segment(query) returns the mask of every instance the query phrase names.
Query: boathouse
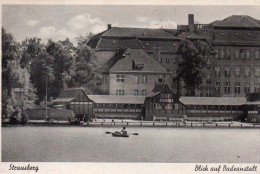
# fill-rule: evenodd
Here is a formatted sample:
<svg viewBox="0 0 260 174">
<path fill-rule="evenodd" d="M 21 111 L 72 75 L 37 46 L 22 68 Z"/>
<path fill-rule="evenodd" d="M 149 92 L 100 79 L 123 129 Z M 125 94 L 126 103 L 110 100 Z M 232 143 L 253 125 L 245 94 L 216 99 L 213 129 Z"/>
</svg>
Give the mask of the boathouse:
<svg viewBox="0 0 260 174">
<path fill-rule="evenodd" d="M 67 110 L 72 110 L 76 116 L 77 117 L 81 120 L 88 121 L 93 117 L 93 101 L 88 97 L 83 88 L 71 88 L 67 89 L 64 89 L 60 94 L 54 101 L 53 99 L 53 106 L 58 108 L 69 109 Z"/>
<path fill-rule="evenodd" d="M 144 115 L 143 110 L 143 106 L 145 98 L 145 96 L 128 96 L 108 95 L 88 95 L 88 96 L 94 103 L 94 110 L 93 108 L 95 118 L 101 118 L 122 119 L 140 119 Z"/>
<path fill-rule="evenodd" d="M 147 96 L 146 97 L 144 104 L 145 110 L 145 120 L 170 120 L 178 118 L 182 118 L 187 112 L 187 108 L 183 103 L 179 101 L 179 97 L 172 92 L 168 86 L 169 85 L 163 84 L 155 84 L 155 86 L 151 93 Z"/>
</svg>

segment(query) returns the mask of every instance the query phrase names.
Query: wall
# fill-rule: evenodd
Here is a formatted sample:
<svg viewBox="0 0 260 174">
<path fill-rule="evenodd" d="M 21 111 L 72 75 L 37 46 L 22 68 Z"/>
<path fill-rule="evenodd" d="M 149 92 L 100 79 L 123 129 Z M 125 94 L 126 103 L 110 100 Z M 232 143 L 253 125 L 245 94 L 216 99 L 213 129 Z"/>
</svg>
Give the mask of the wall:
<svg viewBox="0 0 260 174">
<path fill-rule="evenodd" d="M 50 113 L 54 113 L 53 119 L 55 120 L 59 120 L 68 121 L 68 115 L 69 117 L 72 113 L 72 111 L 71 110 L 61 109 L 48 108 L 47 112 L 49 116 Z M 45 120 L 46 116 L 46 110 L 44 109 L 29 109 L 25 111 L 30 121 L 31 120 Z"/>
<path fill-rule="evenodd" d="M 145 73 L 136 74 L 137 75 L 147 75 L 147 83 L 145 84 L 140 83 L 141 82 L 141 78 L 139 78 L 139 83 L 140 84 L 135 84 L 135 74 L 130 74 L 125 74 L 124 73 L 125 77 L 124 83 L 116 82 L 116 74 L 110 74 L 110 89 L 109 93 L 110 95 L 114 95 L 116 94 L 116 90 L 124 90 L 124 95 L 134 95 L 134 90 L 138 90 L 140 95 L 142 94 L 142 90 L 146 90 L 147 95 L 148 94 L 151 92 L 155 85 L 156 81 L 156 79 L 160 77 L 160 75 L 158 74 L 143 74 Z M 166 82 L 170 87 L 171 85 L 171 80 L 170 75 L 166 75 Z"/>
<path fill-rule="evenodd" d="M 258 77 L 255 76 L 255 66 L 260 66 L 260 59 L 255 59 L 255 51 L 258 50 L 260 51 L 260 47 L 252 46 L 238 46 L 226 45 L 228 46 L 222 45 L 216 45 L 214 46 L 216 50 L 226 50 L 230 50 L 230 59 L 222 58 L 215 58 L 212 66 L 213 70 L 216 65 L 220 66 L 220 76 L 215 76 L 214 72 L 213 75 L 213 84 L 215 84 L 215 82 L 220 82 L 220 95 L 218 96 L 225 96 L 223 95 L 232 96 L 245 96 L 246 94 L 244 91 L 244 84 L 246 83 L 250 83 L 250 92 L 254 92 L 254 83 L 260 83 L 260 76 Z M 240 49 L 246 50 L 250 50 L 250 59 L 236 59 L 235 54 L 235 50 L 242 50 Z M 231 92 L 229 93 L 225 93 L 224 90 L 224 83 L 226 82 L 230 82 L 230 87 Z M 225 77 L 224 72 L 224 70 L 225 66 L 230 66 L 230 72 L 231 76 L 229 77 Z M 234 88 L 234 83 L 236 82 L 240 82 L 240 93 L 235 93 Z M 250 67 L 250 76 L 248 77 L 245 76 L 245 69 L 246 65 Z M 235 73 L 235 66 L 240 66 L 240 76 L 236 76 Z M 244 56 L 246 57 L 246 53 Z M 240 51 L 239 54 L 241 55 Z"/>
</svg>

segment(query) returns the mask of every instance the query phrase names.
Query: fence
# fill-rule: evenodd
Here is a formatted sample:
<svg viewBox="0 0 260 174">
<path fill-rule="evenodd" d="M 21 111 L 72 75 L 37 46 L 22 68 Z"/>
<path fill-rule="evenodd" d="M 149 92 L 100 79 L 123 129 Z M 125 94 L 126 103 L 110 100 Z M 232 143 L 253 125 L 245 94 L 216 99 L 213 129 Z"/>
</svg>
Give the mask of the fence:
<svg viewBox="0 0 260 174">
<path fill-rule="evenodd" d="M 53 114 L 52 119 L 57 120 L 63 121 L 65 120 L 67 121 L 69 116 L 71 116 L 72 112 L 71 110 L 61 109 L 49 108 L 47 109 L 47 113 L 49 116 L 52 112 Z M 26 113 L 30 121 L 31 120 L 45 120 L 46 116 L 46 110 L 44 109 L 29 109 L 25 111 L 27 112 Z"/>
</svg>

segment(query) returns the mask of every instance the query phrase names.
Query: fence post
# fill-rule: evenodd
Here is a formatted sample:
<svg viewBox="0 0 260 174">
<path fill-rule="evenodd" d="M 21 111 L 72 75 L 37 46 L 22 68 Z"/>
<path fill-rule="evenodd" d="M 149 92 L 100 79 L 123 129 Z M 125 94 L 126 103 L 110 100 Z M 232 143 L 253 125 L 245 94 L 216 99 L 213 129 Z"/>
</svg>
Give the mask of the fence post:
<svg viewBox="0 0 260 174">
<path fill-rule="evenodd" d="M 241 122 L 241 126 L 242 128 L 242 124 Z"/>
<path fill-rule="evenodd" d="M 230 124 L 229 122 L 229 126 L 230 128 Z"/>
<path fill-rule="evenodd" d="M 127 121 L 127 125 L 128 127 L 128 123 Z"/>
<path fill-rule="evenodd" d="M 167 127 L 167 123 L 166 121 L 166 125 Z"/>
<path fill-rule="evenodd" d="M 141 122 L 141 127 L 142 125 L 142 120 Z"/>
<path fill-rule="evenodd" d="M 191 122 L 191 128 L 193 126 Z"/>
<path fill-rule="evenodd" d="M 218 126 L 217 122 L 216 124 L 216 128 Z"/>
<path fill-rule="evenodd" d="M 205 127 L 205 123 L 203 121 L 203 127 Z"/>
</svg>

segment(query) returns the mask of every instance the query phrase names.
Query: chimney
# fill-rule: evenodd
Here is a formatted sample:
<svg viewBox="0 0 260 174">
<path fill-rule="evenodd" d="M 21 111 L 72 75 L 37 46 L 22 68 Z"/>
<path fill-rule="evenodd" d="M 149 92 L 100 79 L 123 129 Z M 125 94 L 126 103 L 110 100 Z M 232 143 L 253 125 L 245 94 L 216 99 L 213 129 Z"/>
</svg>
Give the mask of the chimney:
<svg viewBox="0 0 260 174">
<path fill-rule="evenodd" d="M 108 30 L 112 28 L 112 25 L 111 24 L 107 24 L 107 26 Z"/>
<path fill-rule="evenodd" d="M 194 31 L 194 14 L 188 14 L 188 22 L 189 32 L 193 33 Z"/>
</svg>

